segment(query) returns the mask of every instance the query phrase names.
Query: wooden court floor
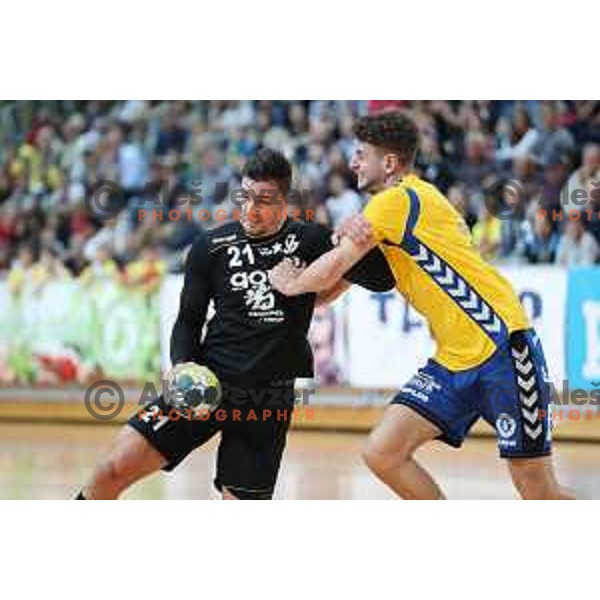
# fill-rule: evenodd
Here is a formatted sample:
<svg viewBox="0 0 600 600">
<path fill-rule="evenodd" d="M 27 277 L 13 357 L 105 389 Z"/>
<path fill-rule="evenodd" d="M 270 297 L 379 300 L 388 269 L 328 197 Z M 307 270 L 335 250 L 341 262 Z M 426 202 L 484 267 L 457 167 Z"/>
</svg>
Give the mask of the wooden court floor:
<svg viewBox="0 0 600 600">
<path fill-rule="evenodd" d="M 0 423 L 0 499 L 61 499 L 71 497 L 90 473 L 96 460 L 111 441 L 118 427 L 65 424 L 34 424 Z M 279 499 L 389 499 L 393 496 L 372 477 L 360 460 L 359 453 L 365 434 L 346 434 L 325 432 L 293 431 L 290 435 L 276 495 Z M 509 499 L 514 497 L 503 462 L 499 459 L 492 439 L 469 439 L 460 451 L 435 443 L 419 452 L 421 460 L 437 478 L 450 498 L 461 499 Z M 124 497 L 134 499 L 196 499 L 215 498 L 211 483 L 213 475 L 216 441 L 191 454 L 174 473 L 151 476 L 131 489 Z M 556 444 L 555 458 L 560 479 L 575 490 L 581 498 L 600 498 L 600 444 L 560 442 Z"/>
</svg>

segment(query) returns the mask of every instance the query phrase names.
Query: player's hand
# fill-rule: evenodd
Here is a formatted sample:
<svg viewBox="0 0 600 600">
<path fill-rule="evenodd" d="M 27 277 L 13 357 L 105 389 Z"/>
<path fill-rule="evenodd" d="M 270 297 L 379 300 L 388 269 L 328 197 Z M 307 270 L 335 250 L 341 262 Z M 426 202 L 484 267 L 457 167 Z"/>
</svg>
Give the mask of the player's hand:
<svg viewBox="0 0 600 600">
<path fill-rule="evenodd" d="M 343 237 L 347 237 L 356 245 L 360 247 L 367 245 L 372 244 L 374 239 L 371 225 L 364 216 L 363 214 L 357 214 L 347 219 L 338 227 L 334 233 L 334 244 Z"/>
<path fill-rule="evenodd" d="M 282 294 L 287 296 L 294 295 L 294 282 L 300 275 L 304 269 L 302 267 L 298 266 L 289 258 L 285 258 L 272 269 L 268 273 L 270 282 L 273 288 Z"/>
</svg>

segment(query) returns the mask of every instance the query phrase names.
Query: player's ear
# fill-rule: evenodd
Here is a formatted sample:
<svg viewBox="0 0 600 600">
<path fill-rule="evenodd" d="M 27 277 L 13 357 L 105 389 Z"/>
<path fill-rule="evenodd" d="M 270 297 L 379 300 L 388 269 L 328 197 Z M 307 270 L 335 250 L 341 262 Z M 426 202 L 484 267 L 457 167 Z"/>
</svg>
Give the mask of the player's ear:
<svg viewBox="0 0 600 600">
<path fill-rule="evenodd" d="M 383 158 L 384 158 L 384 171 L 386 175 L 391 175 L 399 169 L 400 165 L 399 158 L 397 154 L 393 153 L 386 153 Z"/>
</svg>

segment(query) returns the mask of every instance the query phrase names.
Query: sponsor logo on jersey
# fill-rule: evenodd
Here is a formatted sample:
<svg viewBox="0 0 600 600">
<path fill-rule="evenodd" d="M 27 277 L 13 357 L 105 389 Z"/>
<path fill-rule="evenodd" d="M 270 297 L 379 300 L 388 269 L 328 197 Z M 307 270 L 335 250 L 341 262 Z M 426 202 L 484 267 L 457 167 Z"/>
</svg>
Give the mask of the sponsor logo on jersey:
<svg viewBox="0 0 600 600">
<path fill-rule="evenodd" d="M 292 254 L 299 248 L 300 244 L 297 238 L 296 234 L 292 233 L 293 234 L 288 234 L 286 238 L 284 243 L 284 247 L 283 251 L 286 256 Z"/>
<path fill-rule="evenodd" d="M 237 233 L 235 233 L 228 236 L 222 237 L 217 237 L 212 239 L 212 243 L 216 245 L 216 244 L 227 243 L 235 241 L 237 238 Z"/>
<path fill-rule="evenodd" d="M 258 253 L 262 256 L 275 256 L 282 253 L 284 248 L 283 244 L 281 242 L 277 242 L 270 247 L 260 248 L 258 249 Z"/>
</svg>

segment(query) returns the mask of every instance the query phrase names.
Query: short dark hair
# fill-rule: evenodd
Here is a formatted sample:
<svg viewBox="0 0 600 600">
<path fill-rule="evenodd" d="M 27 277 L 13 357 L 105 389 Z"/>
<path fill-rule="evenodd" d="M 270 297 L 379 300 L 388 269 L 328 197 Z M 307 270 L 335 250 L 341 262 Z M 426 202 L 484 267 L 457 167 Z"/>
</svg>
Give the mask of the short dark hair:
<svg viewBox="0 0 600 600">
<path fill-rule="evenodd" d="M 419 140 L 418 131 L 414 123 L 407 115 L 400 111 L 390 110 L 364 116 L 358 119 L 353 126 L 353 132 L 359 141 L 396 153 L 402 163 L 409 166 L 413 164 Z"/>
<path fill-rule="evenodd" d="M 291 187 L 292 175 L 292 168 L 290 163 L 281 152 L 267 148 L 261 148 L 245 165 L 241 175 L 257 181 L 275 181 L 283 194 L 288 194 Z"/>
</svg>

